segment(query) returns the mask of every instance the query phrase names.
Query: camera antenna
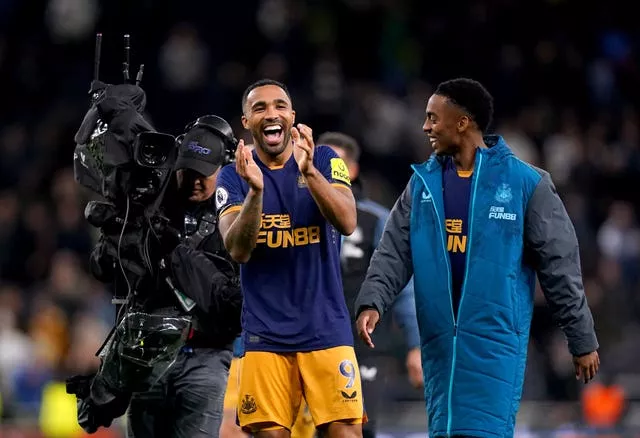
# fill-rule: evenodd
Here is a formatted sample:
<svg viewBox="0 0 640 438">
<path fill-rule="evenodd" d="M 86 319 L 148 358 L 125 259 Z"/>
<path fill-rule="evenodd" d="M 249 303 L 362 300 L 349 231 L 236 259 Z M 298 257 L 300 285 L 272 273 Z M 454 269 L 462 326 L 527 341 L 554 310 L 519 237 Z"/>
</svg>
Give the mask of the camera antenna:
<svg viewBox="0 0 640 438">
<path fill-rule="evenodd" d="M 94 77 L 92 78 L 96 81 L 99 80 L 99 75 L 101 55 L 102 33 L 97 33 L 95 39 L 94 62 Z"/>
<path fill-rule="evenodd" d="M 124 56 L 125 60 L 123 63 L 123 73 L 125 84 L 129 81 L 129 73 L 130 51 L 130 35 L 125 33 L 124 38 Z"/>
<path fill-rule="evenodd" d="M 137 73 L 136 78 L 136 85 L 139 86 L 142 80 L 143 75 L 144 71 L 144 64 L 141 64 Z"/>
</svg>

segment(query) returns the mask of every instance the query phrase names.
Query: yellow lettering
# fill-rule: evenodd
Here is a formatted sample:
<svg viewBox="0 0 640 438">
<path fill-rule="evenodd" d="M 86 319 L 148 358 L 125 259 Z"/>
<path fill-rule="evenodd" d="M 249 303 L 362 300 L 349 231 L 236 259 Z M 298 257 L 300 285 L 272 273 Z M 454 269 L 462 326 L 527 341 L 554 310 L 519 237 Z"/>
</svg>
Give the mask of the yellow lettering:
<svg viewBox="0 0 640 438">
<path fill-rule="evenodd" d="M 271 248 L 277 248 L 281 246 L 282 240 L 282 231 L 270 231 L 267 235 L 267 246 Z"/>
<path fill-rule="evenodd" d="M 294 239 L 293 230 L 288 229 L 290 230 L 286 230 L 282 231 L 283 235 L 283 239 L 282 246 L 283 248 L 292 247 L 294 246 Z"/>
<path fill-rule="evenodd" d="M 465 253 L 466 251 L 467 236 L 449 235 L 448 238 L 448 251 L 455 253 Z"/>
<path fill-rule="evenodd" d="M 308 232 L 307 228 L 298 228 L 293 230 L 293 231 L 295 238 L 295 245 L 298 246 L 308 245 L 309 243 Z"/>
<path fill-rule="evenodd" d="M 312 226 L 308 228 L 309 242 L 311 244 L 319 243 L 320 241 L 320 227 L 318 226 Z"/>
<path fill-rule="evenodd" d="M 257 244 L 265 244 L 270 248 L 285 248 L 320 243 L 321 239 L 321 228 L 318 226 L 311 226 L 309 227 L 302 227 L 294 229 L 288 229 L 282 230 L 278 229 L 274 230 L 260 230 L 258 234 Z"/>
<path fill-rule="evenodd" d="M 266 230 L 267 229 L 275 228 L 282 229 L 287 229 L 291 227 L 290 215 L 286 214 L 263 214 L 262 217 L 261 228 Z"/>
<path fill-rule="evenodd" d="M 445 224 L 447 233 L 454 234 L 458 234 L 462 233 L 462 229 L 463 221 L 460 219 L 446 219 Z"/>
</svg>

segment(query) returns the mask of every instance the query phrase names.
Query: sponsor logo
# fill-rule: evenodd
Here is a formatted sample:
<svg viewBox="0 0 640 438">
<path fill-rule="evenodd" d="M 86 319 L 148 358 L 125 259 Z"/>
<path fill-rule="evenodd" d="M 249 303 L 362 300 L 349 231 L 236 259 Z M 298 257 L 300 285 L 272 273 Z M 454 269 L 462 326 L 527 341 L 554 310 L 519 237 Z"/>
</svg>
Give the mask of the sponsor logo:
<svg viewBox="0 0 640 438">
<path fill-rule="evenodd" d="M 491 206 L 490 208 L 489 219 L 515 221 L 517 217 L 516 213 L 511 213 L 505 212 L 504 207 L 500 206 Z"/>
<path fill-rule="evenodd" d="M 194 152 L 201 155 L 208 155 L 211 153 L 211 149 L 207 148 L 206 148 L 202 146 L 196 142 L 190 142 L 187 146 L 187 150 Z"/>
<path fill-rule="evenodd" d="M 354 391 L 350 393 L 350 394 L 344 391 L 340 391 L 344 399 L 349 400 L 354 400 L 357 395 L 357 391 Z"/>
<path fill-rule="evenodd" d="M 348 169 L 344 161 L 340 158 L 333 158 L 330 160 L 331 170 L 331 176 L 333 180 L 342 182 L 346 184 L 351 185 Z"/>
<path fill-rule="evenodd" d="M 313 226 L 292 228 L 290 214 L 263 214 L 260 231 L 258 233 L 257 244 L 264 245 L 270 248 L 284 248 L 302 246 L 319 243 L 321 239 L 321 230 L 319 226 Z"/>
</svg>

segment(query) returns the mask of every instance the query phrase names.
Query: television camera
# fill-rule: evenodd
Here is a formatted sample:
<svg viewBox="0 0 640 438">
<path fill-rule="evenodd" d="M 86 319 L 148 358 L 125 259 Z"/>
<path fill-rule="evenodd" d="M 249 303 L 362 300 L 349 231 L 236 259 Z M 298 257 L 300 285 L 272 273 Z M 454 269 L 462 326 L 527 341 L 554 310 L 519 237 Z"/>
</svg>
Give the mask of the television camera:
<svg viewBox="0 0 640 438">
<path fill-rule="evenodd" d="M 94 76 L 89 90 L 90 106 L 75 136 L 74 173 L 76 181 L 101 196 L 103 200 L 89 202 L 85 209 L 85 219 L 101 231 L 101 238 L 91 257 L 91 272 L 99 280 L 112 283 L 115 290 L 113 302 L 118 309 L 115 326 L 97 353 L 101 360 L 100 370 L 94 375 L 73 377 L 67 380 L 67 392 L 76 395 L 78 402 L 78 421 L 85 431 L 92 433 L 100 426 L 109 426 L 112 420 L 126 412 L 131 392 L 146 390 L 138 385 L 147 376 L 158 373 L 158 364 L 166 371 L 185 340 L 192 320 L 187 316 L 145 307 L 145 294 L 157 291 L 161 285 L 175 292 L 185 310 L 195 305 L 174 287 L 167 272 L 162 269 L 162 254 L 155 245 L 167 238 L 177 241 L 181 237 L 162 213 L 163 198 L 172 178 L 179 142 L 174 136 L 156 131 L 143 115 L 146 104 L 146 94 L 140 86 L 144 72 L 144 65 L 140 66 L 134 82 L 129 78 L 130 36 L 124 35 L 123 84 L 109 84 L 99 80 L 102 34 L 97 34 L 95 43 Z"/>
<path fill-rule="evenodd" d="M 128 289 L 135 289 L 136 283 L 142 280 L 143 270 L 153 273 L 156 268 L 150 259 L 148 246 L 139 242 L 149 242 L 150 233 L 158 234 L 172 231 L 167 220 L 159 213 L 164 194 L 170 181 L 177 154 L 176 138 L 171 135 L 155 131 L 143 115 L 146 105 L 146 94 L 140 86 L 144 72 L 144 63 L 140 66 L 134 83 L 129 77 L 130 51 L 130 35 L 124 35 L 124 50 L 125 58 L 122 69 L 124 80 L 123 84 L 108 84 L 99 80 L 102 34 L 96 34 L 94 64 L 94 75 L 89 92 L 91 99 L 90 107 L 75 137 L 76 147 L 74 151 L 74 172 L 77 182 L 102 196 L 106 200 L 88 202 L 85 211 L 85 217 L 91 225 L 101 229 L 103 235 L 109 238 L 117 237 L 118 254 L 113 255 L 119 260 L 143 260 L 146 266 L 137 266 L 133 263 L 121 267 L 127 281 Z M 99 266 L 93 266 L 97 278 L 102 279 L 107 273 Z M 136 254 L 126 254 L 127 250 Z M 127 243 L 125 236 L 132 241 Z M 120 303 L 124 297 L 118 297 Z"/>
</svg>

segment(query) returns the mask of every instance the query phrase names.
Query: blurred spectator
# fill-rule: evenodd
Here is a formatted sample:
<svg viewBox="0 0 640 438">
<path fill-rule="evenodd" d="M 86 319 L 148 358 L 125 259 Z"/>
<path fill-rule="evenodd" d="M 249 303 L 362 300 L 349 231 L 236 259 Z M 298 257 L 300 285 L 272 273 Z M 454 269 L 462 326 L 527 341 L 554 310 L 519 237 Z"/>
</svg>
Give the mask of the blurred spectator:
<svg viewBox="0 0 640 438">
<path fill-rule="evenodd" d="M 97 4 L 96 0 L 49 0 L 48 7 L 46 13 L 47 20 L 53 40 L 60 42 L 71 40 L 78 40 L 86 37 L 91 33 L 96 21 L 97 9 Z"/>
<path fill-rule="evenodd" d="M 14 286 L 4 285 L 0 287 L 0 349 L 1 353 L 0 358 L 0 393 L 4 395 L 5 412 L 9 407 L 15 391 L 15 376 L 17 372 L 27 366 L 33 355 L 33 339 L 26 334 L 22 332 L 18 324 L 19 318 L 25 309 L 20 290 Z"/>
<path fill-rule="evenodd" d="M 197 32 L 192 26 L 186 23 L 183 23 L 174 27 L 167 41 L 161 49 L 160 56 L 160 63 L 165 79 L 167 88 L 171 90 L 184 91 L 192 90 L 202 86 L 207 74 L 209 56 L 208 52 L 198 37 Z"/>
<path fill-rule="evenodd" d="M 110 325 L 106 322 L 99 319 L 94 315 L 90 313 L 84 313 L 76 316 L 70 335 L 70 341 L 68 353 L 64 359 L 63 366 L 66 374 L 73 375 L 77 375 L 81 374 L 86 375 L 97 371 L 100 362 L 96 354 L 109 333 Z"/>
<path fill-rule="evenodd" d="M 516 156 L 526 162 L 535 166 L 539 166 L 540 162 L 538 150 L 533 142 L 523 131 L 519 129 L 517 125 L 513 120 L 505 119 L 496 132 L 503 136 L 505 140 L 509 145 Z"/>
<path fill-rule="evenodd" d="M 598 231 L 597 239 L 599 248 L 603 256 L 613 259 L 620 264 L 623 271 L 623 279 L 628 288 L 638 283 L 638 268 L 640 261 L 640 229 L 637 222 L 633 206 L 626 202 L 617 201 L 611 204 L 607 218 Z"/>
<path fill-rule="evenodd" d="M 543 148 L 545 169 L 549 171 L 557 186 L 563 187 L 568 183 L 571 176 L 571 170 L 576 166 L 581 147 L 580 142 L 580 130 L 576 115 L 572 110 L 563 111 L 559 128 L 557 132 L 552 134 L 544 141 Z"/>
<path fill-rule="evenodd" d="M 47 301 L 43 301 L 35 306 L 35 312 L 30 319 L 28 333 L 33 342 L 32 353 L 27 364 L 15 370 L 12 383 L 13 389 L 12 401 L 18 413 L 22 416 L 37 418 L 39 414 L 40 405 L 44 388 L 55 376 L 56 368 L 62 358 L 67 346 L 67 321 L 62 311 L 52 303 Z"/>
</svg>

